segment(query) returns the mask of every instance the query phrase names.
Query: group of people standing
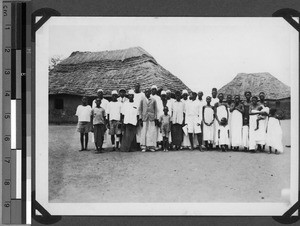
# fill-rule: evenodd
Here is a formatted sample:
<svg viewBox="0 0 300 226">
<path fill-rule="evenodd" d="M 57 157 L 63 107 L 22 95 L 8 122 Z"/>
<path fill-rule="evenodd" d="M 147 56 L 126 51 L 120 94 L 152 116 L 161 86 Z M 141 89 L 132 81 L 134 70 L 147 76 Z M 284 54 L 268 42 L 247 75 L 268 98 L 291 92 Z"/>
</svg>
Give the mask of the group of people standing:
<svg viewBox="0 0 300 226">
<path fill-rule="evenodd" d="M 197 149 L 201 151 L 205 150 L 220 149 L 224 151 L 231 149 L 237 151 L 241 148 L 252 152 L 265 150 L 265 145 L 269 146 L 269 153 L 273 148 L 277 154 L 283 152 L 281 125 L 275 108 L 269 109 L 268 104 L 265 100 L 265 93 L 261 92 L 258 97 L 252 96 L 250 91 L 245 91 L 245 101 L 241 101 L 240 95 L 227 95 L 225 102 L 223 93 L 218 93 L 216 88 L 212 89 L 211 96 L 207 96 L 204 102 L 203 97 L 203 92 L 194 93 L 186 90 L 173 92 L 162 90 L 158 96 L 158 87 L 154 85 L 141 93 L 140 84 L 136 84 L 134 90 L 129 90 L 126 98 L 126 90 L 112 91 L 112 98 L 110 102 L 104 98 L 102 89 L 97 90 L 97 97 L 90 106 L 86 97 L 82 97 L 82 105 L 78 106 L 76 113 L 78 117 L 78 132 L 80 132 L 81 151 L 86 150 L 88 143 L 88 133 L 93 131 L 96 150 L 96 153 L 102 153 L 104 140 L 110 134 L 113 150 L 127 151 L 156 151 L 161 150 L 166 151 L 186 148 L 192 150 Z"/>
</svg>

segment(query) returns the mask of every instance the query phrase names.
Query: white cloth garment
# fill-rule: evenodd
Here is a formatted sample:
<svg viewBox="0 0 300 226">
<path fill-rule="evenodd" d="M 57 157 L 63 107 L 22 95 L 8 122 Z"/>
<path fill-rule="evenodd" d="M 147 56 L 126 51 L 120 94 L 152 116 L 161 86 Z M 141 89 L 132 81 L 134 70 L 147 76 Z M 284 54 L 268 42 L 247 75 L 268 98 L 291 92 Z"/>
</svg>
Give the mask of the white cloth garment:
<svg viewBox="0 0 300 226">
<path fill-rule="evenodd" d="M 274 149 L 278 149 L 276 150 L 280 153 L 283 153 L 282 134 L 282 129 L 279 120 L 273 117 L 269 117 L 268 122 L 266 138 L 266 144 Z"/>
<path fill-rule="evenodd" d="M 122 103 L 118 102 L 109 102 L 109 104 L 108 104 L 106 113 L 109 114 L 109 120 L 115 120 L 120 121 L 120 117 L 122 105 Z"/>
<path fill-rule="evenodd" d="M 249 127 L 248 125 L 244 125 L 242 128 L 242 135 L 243 143 L 243 147 L 249 148 Z"/>
<path fill-rule="evenodd" d="M 157 128 L 154 121 L 144 121 L 143 124 L 141 132 L 141 138 L 140 142 L 141 146 L 152 147 L 156 147 L 156 146 Z"/>
<path fill-rule="evenodd" d="M 78 121 L 81 122 L 90 122 L 91 118 L 91 115 L 92 109 L 90 105 L 85 106 L 81 105 L 80 105 L 77 107 L 76 114 L 74 115 L 78 116 Z"/>
<path fill-rule="evenodd" d="M 232 147 L 237 147 L 242 146 L 242 136 L 243 118 L 242 113 L 237 110 L 233 110 L 235 111 L 231 112 L 231 133 L 232 143 Z"/>
<path fill-rule="evenodd" d="M 137 107 L 134 102 L 125 102 L 122 107 L 121 112 L 124 116 L 124 124 L 130 124 L 136 126 L 137 122 L 137 116 L 138 112 L 137 111 Z"/>
<path fill-rule="evenodd" d="M 214 129 L 213 124 L 210 126 L 208 126 L 203 123 L 203 140 L 205 141 L 209 141 L 213 142 L 214 136 Z M 213 122 L 212 121 L 214 117 L 214 111 L 213 109 L 209 107 L 205 107 L 204 110 L 204 116 L 203 121 L 205 120 L 206 124 L 207 123 Z"/>
<path fill-rule="evenodd" d="M 228 137 L 229 126 L 227 125 L 225 126 L 219 126 L 219 129 L 218 129 L 220 132 L 220 137 L 218 143 L 219 141 L 219 145 L 229 145 L 229 135 Z"/>
</svg>

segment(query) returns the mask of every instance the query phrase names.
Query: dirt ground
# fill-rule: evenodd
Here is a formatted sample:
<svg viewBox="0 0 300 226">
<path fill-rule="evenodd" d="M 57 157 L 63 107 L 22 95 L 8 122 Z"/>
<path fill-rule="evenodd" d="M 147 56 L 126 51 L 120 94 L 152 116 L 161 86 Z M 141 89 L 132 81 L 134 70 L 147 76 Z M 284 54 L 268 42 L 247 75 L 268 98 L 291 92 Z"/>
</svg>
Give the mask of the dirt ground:
<svg viewBox="0 0 300 226">
<path fill-rule="evenodd" d="M 51 125 L 49 129 L 49 202 L 56 202 L 276 202 L 281 201 L 281 189 L 289 187 L 290 179 L 290 148 L 285 147 L 283 154 L 279 155 L 264 153 L 258 153 L 254 154 L 242 152 L 232 152 L 207 151 L 203 152 L 186 150 L 165 152 L 132 152 L 128 153 L 112 152 L 108 149 L 104 154 L 94 154 L 94 145 L 90 141 L 89 146 L 90 151 L 79 152 L 80 147 L 79 136 L 74 125 Z M 286 120 L 281 122 L 284 133 L 283 145 L 290 145 L 290 120 Z"/>
</svg>

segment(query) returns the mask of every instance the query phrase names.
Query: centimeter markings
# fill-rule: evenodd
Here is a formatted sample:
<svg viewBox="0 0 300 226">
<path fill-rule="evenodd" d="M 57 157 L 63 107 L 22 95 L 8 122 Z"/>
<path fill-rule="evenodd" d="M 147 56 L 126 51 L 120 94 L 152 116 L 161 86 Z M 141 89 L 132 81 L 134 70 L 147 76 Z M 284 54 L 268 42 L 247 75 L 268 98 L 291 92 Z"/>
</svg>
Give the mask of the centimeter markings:
<svg viewBox="0 0 300 226">
<path fill-rule="evenodd" d="M 11 10 L 11 3 L 3 2 L 3 54 L 3 71 L 2 76 L 3 88 L 2 86 L 3 94 L 2 106 L 3 112 L 2 127 L 3 131 L 2 138 L 3 139 L 2 156 L 3 161 L 2 164 L 2 198 L 3 202 L 2 211 L 2 222 L 5 224 L 11 224 L 11 177 L 10 173 L 11 163 L 11 75 L 12 71 L 11 64 L 11 44 L 12 46 L 11 39 L 12 34 L 11 32 L 12 28 L 11 23 L 12 23 Z"/>
</svg>

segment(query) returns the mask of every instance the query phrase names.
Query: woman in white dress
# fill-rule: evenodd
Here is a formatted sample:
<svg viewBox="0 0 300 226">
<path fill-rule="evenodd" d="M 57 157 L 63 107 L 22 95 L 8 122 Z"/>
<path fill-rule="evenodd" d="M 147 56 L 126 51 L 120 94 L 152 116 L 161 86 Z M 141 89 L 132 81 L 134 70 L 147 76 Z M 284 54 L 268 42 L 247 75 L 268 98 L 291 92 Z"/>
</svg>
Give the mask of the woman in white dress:
<svg viewBox="0 0 300 226">
<path fill-rule="evenodd" d="M 234 102 L 231 106 L 230 108 L 231 116 L 231 130 L 232 146 L 234 149 L 234 150 L 238 151 L 240 146 L 242 146 L 242 136 L 243 118 L 243 114 L 244 110 L 243 106 L 240 101 L 240 97 L 239 95 L 235 95 Z"/>
<path fill-rule="evenodd" d="M 203 122 L 203 140 L 205 144 L 206 149 L 212 149 L 213 146 L 214 130 L 213 124 L 215 119 L 214 116 L 214 110 L 210 103 L 211 103 L 211 98 L 209 95 L 206 99 L 207 105 L 203 106 L 202 114 Z"/>
<path fill-rule="evenodd" d="M 218 96 L 219 102 L 217 102 L 214 106 L 215 116 L 215 120 L 214 125 L 215 123 L 214 134 L 214 143 L 217 149 L 219 148 L 218 130 L 219 128 L 220 122 L 222 118 L 226 118 L 226 119 L 228 123 L 229 113 L 227 108 L 227 104 L 223 102 L 224 97 L 223 93 L 219 93 Z"/>
<path fill-rule="evenodd" d="M 261 106 L 262 105 L 258 104 L 258 98 L 255 96 L 254 95 L 251 99 L 252 102 L 249 108 L 249 150 L 254 153 L 258 144 L 261 144 L 261 131 L 258 131 L 263 128 L 263 126 L 258 130 L 256 130 L 257 124 L 257 116 L 260 114 L 265 114 L 265 112 L 260 110 Z"/>
<path fill-rule="evenodd" d="M 269 147 L 269 152 L 272 153 L 272 147 L 275 151 L 275 154 L 283 153 L 282 134 L 282 130 L 280 122 L 277 115 L 276 114 L 276 110 L 275 108 L 271 108 L 270 111 L 268 123 L 267 127 L 266 140 L 266 145 L 270 146 Z"/>
</svg>

